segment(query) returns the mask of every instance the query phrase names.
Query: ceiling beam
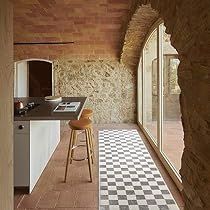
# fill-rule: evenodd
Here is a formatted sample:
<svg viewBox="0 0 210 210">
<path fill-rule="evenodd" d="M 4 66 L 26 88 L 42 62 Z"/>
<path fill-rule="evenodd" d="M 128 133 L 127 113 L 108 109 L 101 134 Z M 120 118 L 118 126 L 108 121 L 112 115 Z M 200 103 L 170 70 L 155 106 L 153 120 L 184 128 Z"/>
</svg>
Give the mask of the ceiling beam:
<svg viewBox="0 0 210 210">
<path fill-rule="evenodd" d="M 70 41 L 68 42 L 14 42 L 14 45 L 60 45 L 73 44 L 74 42 L 75 41 Z"/>
</svg>

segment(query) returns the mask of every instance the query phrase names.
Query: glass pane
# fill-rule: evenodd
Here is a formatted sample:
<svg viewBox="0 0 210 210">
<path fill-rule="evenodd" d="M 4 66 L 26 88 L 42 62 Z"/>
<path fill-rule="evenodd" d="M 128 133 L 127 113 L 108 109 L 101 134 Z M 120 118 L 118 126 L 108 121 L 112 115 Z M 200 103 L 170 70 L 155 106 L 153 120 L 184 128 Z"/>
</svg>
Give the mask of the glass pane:
<svg viewBox="0 0 210 210">
<path fill-rule="evenodd" d="M 143 51 L 144 55 L 144 120 L 143 124 L 146 129 L 147 129 L 149 133 L 153 138 L 156 143 L 157 141 L 157 115 L 158 117 L 157 110 L 158 105 L 157 90 L 157 30 L 155 30 L 151 35 L 146 44 Z"/>
<path fill-rule="evenodd" d="M 163 76 L 163 130 L 162 151 L 166 156 L 169 161 L 170 161 L 177 171 L 179 171 L 181 167 L 181 159 L 184 147 L 183 137 L 184 135 L 181 121 L 180 102 L 179 104 L 180 89 L 177 80 L 178 79 L 177 75 L 177 71 L 179 63 L 177 52 L 173 47 L 170 42 L 170 36 L 165 33 L 165 27 L 164 26 L 163 41 L 163 69 L 164 67 Z"/>
<path fill-rule="evenodd" d="M 140 59 L 138 70 L 138 86 L 137 90 L 138 98 L 138 122 L 142 124 L 142 90 L 143 92 L 142 87 L 142 81 L 143 83 L 142 78 L 142 56 Z"/>
</svg>

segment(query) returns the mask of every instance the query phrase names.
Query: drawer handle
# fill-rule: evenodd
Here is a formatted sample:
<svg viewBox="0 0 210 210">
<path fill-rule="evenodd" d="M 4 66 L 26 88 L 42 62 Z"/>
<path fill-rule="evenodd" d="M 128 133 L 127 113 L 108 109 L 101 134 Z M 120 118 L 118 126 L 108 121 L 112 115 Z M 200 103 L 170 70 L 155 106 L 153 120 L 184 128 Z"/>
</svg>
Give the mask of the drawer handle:
<svg viewBox="0 0 210 210">
<path fill-rule="evenodd" d="M 24 125 L 19 125 L 19 127 L 18 127 L 20 130 L 24 128 Z"/>
</svg>

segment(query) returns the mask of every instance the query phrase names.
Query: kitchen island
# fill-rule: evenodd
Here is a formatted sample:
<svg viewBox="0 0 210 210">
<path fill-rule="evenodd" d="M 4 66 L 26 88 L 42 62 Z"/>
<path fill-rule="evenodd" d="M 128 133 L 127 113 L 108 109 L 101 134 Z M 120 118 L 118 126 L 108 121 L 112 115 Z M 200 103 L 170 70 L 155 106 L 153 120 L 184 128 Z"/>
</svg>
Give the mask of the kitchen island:
<svg viewBox="0 0 210 210">
<path fill-rule="evenodd" d="M 27 187 L 30 194 L 38 180 L 57 146 L 60 140 L 60 120 L 70 120 L 79 119 L 79 118 L 84 107 L 86 101 L 86 97 L 63 97 L 61 101 L 45 101 L 45 97 L 26 97 L 24 98 L 15 98 L 14 101 L 22 101 L 26 109 L 28 104 L 34 103 L 32 104 L 37 105 L 30 109 L 28 109 L 23 115 L 15 114 L 14 119 L 14 187 Z M 76 111 L 70 112 L 54 112 L 54 110 L 58 105 L 58 104 L 63 102 L 67 103 L 75 102 L 79 102 L 79 106 Z"/>
</svg>

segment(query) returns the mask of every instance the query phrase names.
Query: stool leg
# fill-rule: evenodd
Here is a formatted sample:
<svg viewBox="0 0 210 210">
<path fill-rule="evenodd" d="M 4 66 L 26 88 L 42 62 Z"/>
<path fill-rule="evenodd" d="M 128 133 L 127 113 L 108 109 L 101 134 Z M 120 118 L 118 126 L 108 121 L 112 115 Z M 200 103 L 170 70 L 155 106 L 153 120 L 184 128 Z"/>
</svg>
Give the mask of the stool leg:
<svg viewBox="0 0 210 210">
<path fill-rule="evenodd" d="M 66 181 L 68 171 L 69 159 L 69 157 L 71 157 L 73 143 L 74 141 L 74 135 L 75 131 L 73 130 L 72 129 L 71 133 L 69 145 L 67 157 L 66 164 L 65 174 L 64 181 L 65 183 Z"/>
<path fill-rule="evenodd" d="M 95 161 L 95 140 L 94 136 L 93 127 L 91 127 L 91 136 L 92 142 L 91 140 L 92 143 L 93 152 L 92 150 L 93 153 L 93 157 Z"/>
<path fill-rule="evenodd" d="M 77 133 L 75 129 L 74 134 L 73 141 L 72 150 L 70 161 L 70 165 L 72 162 L 72 161 L 74 153 L 74 148 L 73 147 L 76 145 L 77 141 Z"/>
<path fill-rule="evenodd" d="M 88 131 L 88 129 L 85 129 L 86 140 L 87 148 L 88 163 L 89 170 L 90 176 L 90 181 L 92 182 L 93 179 L 91 178 L 93 178 L 92 169 L 91 155 L 90 148 L 90 141 Z"/>
<path fill-rule="evenodd" d="M 90 129 L 88 129 L 89 141 L 90 146 L 91 150 L 91 154 L 92 164 L 94 163 L 95 159 L 94 148 L 93 139 L 92 132 L 92 128 Z"/>
</svg>

